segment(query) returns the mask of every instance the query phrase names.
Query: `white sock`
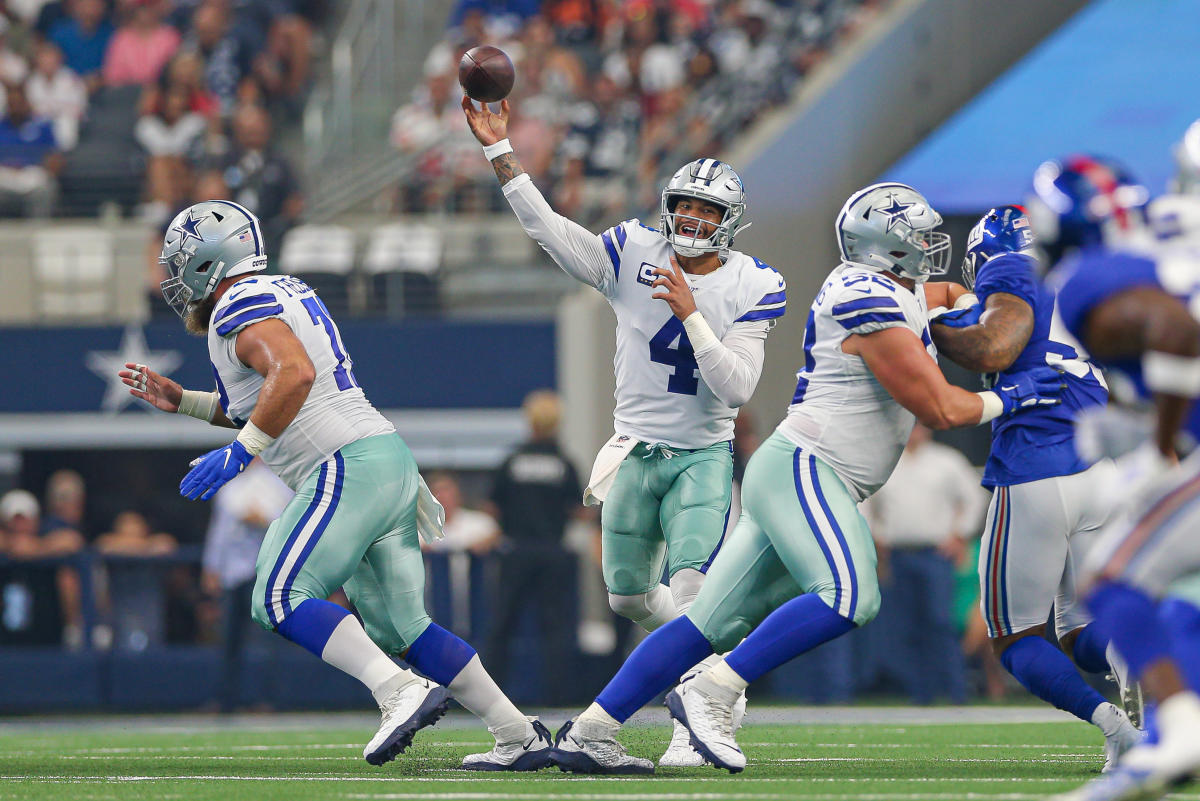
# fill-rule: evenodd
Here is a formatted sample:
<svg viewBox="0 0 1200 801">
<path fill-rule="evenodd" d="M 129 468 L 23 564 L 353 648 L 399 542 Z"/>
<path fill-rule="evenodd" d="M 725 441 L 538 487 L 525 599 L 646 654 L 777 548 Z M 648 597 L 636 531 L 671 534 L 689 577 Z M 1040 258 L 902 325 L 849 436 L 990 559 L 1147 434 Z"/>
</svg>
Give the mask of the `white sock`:
<svg viewBox="0 0 1200 801">
<path fill-rule="evenodd" d="M 593 702 L 585 711 L 578 716 L 577 723 L 589 723 L 601 724 L 610 728 L 615 729 L 620 728 L 621 724 L 597 703 Z"/>
<path fill-rule="evenodd" d="M 356 618 L 348 614 L 335 628 L 324 647 L 321 656 L 322 660 L 356 678 L 368 687 L 378 702 L 397 689 L 419 679 L 414 674 L 397 666 L 368 636 Z"/>
<path fill-rule="evenodd" d="M 718 654 L 711 654 L 699 663 L 688 670 L 680 679 L 681 682 L 691 679 L 701 673 L 711 669 L 722 661 L 722 656 Z"/>
<path fill-rule="evenodd" d="M 503 693 L 483 667 L 477 653 L 448 685 L 448 689 L 459 703 L 483 721 L 499 741 L 509 741 L 521 738 L 526 732 L 528 720 Z"/>
<path fill-rule="evenodd" d="M 1186 690 L 1168 697 L 1159 704 L 1156 715 L 1162 741 L 1179 737 L 1189 737 L 1193 735 L 1200 720 L 1200 698 L 1192 691 Z"/>
<path fill-rule="evenodd" d="M 722 659 L 700 676 L 715 685 L 733 691 L 735 695 L 744 692 L 748 686 L 747 682 Z"/>
</svg>

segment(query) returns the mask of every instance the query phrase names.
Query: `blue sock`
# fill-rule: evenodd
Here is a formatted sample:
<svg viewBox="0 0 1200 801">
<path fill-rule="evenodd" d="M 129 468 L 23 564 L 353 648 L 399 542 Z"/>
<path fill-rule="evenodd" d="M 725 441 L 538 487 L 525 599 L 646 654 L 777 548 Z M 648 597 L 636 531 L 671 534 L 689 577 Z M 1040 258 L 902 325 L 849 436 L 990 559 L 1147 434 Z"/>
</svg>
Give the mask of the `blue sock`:
<svg viewBox="0 0 1200 801">
<path fill-rule="evenodd" d="M 774 611 L 739 645 L 725 657 L 725 663 L 747 682 L 753 682 L 771 670 L 812 649 L 853 629 L 854 623 L 832 610 L 817 594 L 805 594 L 788 601 Z"/>
<path fill-rule="evenodd" d="M 689 669 L 714 652 L 713 647 L 691 620 L 682 615 L 654 631 L 641 642 L 613 678 L 597 697 L 596 702 L 616 720 L 623 723 L 635 712 L 674 683 Z"/>
<path fill-rule="evenodd" d="M 325 600 L 309 598 L 303 601 L 276 627 L 276 631 L 287 639 L 305 648 L 320 658 L 327 643 L 334 630 L 350 613 L 342 607 Z"/>
<path fill-rule="evenodd" d="M 404 656 L 404 660 L 421 673 L 447 688 L 476 654 L 475 650 L 466 642 L 449 631 L 431 622 L 425 630 L 416 640 Z"/>
<path fill-rule="evenodd" d="M 1085 722 L 1090 722 L 1095 709 L 1106 700 L 1084 681 L 1069 658 L 1058 648 L 1042 637 L 1030 635 L 1016 640 L 1001 654 L 1001 660 L 1006 669 L 1027 689 L 1036 696 L 1074 715 Z"/>
<path fill-rule="evenodd" d="M 1170 656 L 1170 642 L 1157 618 L 1157 603 L 1146 594 L 1127 585 L 1107 581 L 1096 588 L 1088 600 L 1088 605 L 1095 617 L 1095 622 L 1108 632 L 1117 649 L 1129 664 L 1131 677 L 1138 680 L 1147 666 Z"/>
<path fill-rule="evenodd" d="M 1200 608 L 1186 601 L 1176 598 L 1168 598 L 1160 604 L 1158 618 L 1167 630 L 1171 645 L 1171 654 L 1188 687 L 1194 691 L 1200 692 Z"/>
<path fill-rule="evenodd" d="M 1093 622 L 1082 628 L 1075 640 L 1073 647 L 1073 657 L 1076 665 L 1087 672 L 1096 673 L 1103 673 L 1111 670 L 1107 659 L 1106 652 L 1109 642 L 1108 636 L 1102 632 L 1101 627 Z"/>
</svg>

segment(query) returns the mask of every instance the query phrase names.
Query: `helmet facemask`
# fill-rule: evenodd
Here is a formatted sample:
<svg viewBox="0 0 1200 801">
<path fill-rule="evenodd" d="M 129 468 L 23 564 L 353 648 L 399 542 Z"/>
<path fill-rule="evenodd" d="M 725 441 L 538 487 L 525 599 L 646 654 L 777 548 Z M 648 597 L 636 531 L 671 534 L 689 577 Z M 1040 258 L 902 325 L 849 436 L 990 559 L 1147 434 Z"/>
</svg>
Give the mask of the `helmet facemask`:
<svg viewBox="0 0 1200 801">
<path fill-rule="evenodd" d="M 679 256 L 693 257 L 712 252 L 718 253 L 722 261 L 726 259 L 736 234 L 750 225 L 742 222 L 746 208 L 741 180 L 729 165 L 713 159 L 701 158 L 683 166 L 674 174 L 661 194 L 660 207 L 660 232 Z M 723 210 L 721 221 L 715 223 L 695 216 L 675 213 L 677 206 L 684 199 L 713 206 Z M 678 229 L 689 222 L 695 223 L 698 229 L 692 234 L 681 234 Z M 699 237 L 701 226 L 714 228 L 707 237 Z"/>
<path fill-rule="evenodd" d="M 687 193 L 674 193 L 663 195 L 662 222 L 663 232 L 675 251 L 680 255 L 687 257 L 694 257 L 709 252 L 727 253 L 732 241 L 730 225 L 733 210 L 726 204 L 713 199 Z M 716 222 L 690 215 L 676 213 L 674 209 L 685 198 L 712 205 L 723 210 L 721 221 Z M 696 231 L 692 234 L 684 234 L 679 231 L 680 225 L 690 221 L 696 225 Z M 704 227 L 712 228 L 711 234 L 704 238 L 698 237 Z M 741 209 L 736 216 L 741 217 Z"/>
</svg>

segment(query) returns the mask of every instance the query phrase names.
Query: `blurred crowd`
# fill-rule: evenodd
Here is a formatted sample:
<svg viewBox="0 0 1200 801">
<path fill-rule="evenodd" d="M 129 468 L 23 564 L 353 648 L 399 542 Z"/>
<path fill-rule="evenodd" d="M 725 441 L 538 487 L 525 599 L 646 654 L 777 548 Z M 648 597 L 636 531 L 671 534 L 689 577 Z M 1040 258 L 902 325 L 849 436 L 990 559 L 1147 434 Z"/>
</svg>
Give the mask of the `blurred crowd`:
<svg viewBox="0 0 1200 801">
<path fill-rule="evenodd" d="M 586 224 L 655 206 L 661 183 L 676 167 L 702 154 L 714 155 L 763 111 L 786 100 L 795 84 L 822 59 L 836 40 L 860 26 L 885 0 L 459 0 L 444 40 L 434 45 L 424 65 L 424 81 L 393 117 L 391 142 L 410 159 L 410 168 L 399 189 L 398 207 L 405 211 L 476 211 L 501 207 L 492 172 L 461 117 L 458 61 L 467 49 L 485 43 L 501 47 L 517 67 L 508 134 L 525 169 L 540 183 L 557 210 Z"/>
<path fill-rule="evenodd" d="M 258 213 L 276 236 L 300 214 L 299 192 L 290 166 L 271 148 L 273 120 L 295 120 L 309 86 L 314 33 L 329 0 L 0 0 L 0 216 L 43 216 L 97 212 L 97 207 L 79 207 L 87 191 L 67 192 L 64 173 L 74 169 L 83 178 L 108 171 L 133 175 L 132 198 L 140 215 L 160 226 L 198 193 L 237 200 Z M 121 193 L 115 185 L 106 202 L 122 202 Z"/>
</svg>

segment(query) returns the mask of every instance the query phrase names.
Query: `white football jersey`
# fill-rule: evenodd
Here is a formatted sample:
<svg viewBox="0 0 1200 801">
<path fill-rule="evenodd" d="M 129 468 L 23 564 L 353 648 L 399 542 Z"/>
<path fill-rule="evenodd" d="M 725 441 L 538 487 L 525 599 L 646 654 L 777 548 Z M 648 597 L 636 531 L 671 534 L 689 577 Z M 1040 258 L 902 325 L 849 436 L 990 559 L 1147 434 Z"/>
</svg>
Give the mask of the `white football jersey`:
<svg viewBox="0 0 1200 801">
<path fill-rule="evenodd" d="M 908 290 L 887 275 L 844 263 L 832 272 L 811 306 L 804 335 L 804 366 L 798 373 L 797 387 L 788 413 L 778 430 L 791 441 L 813 452 L 837 473 L 860 502 L 882 487 L 896 466 L 914 424 L 915 416 L 892 398 L 859 356 L 845 353 L 840 346 L 852 334 L 867 334 L 892 327 L 906 327 L 919 337 L 934 360 L 937 354 L 928 329 L 928 314 L 923 289 Z"/>
<path fill-rule="evenodd" d="M 240 426 L 251 418 L 264 378 L 256 370 L 241 363 L 236 354 L 235 343 L 238 333 L 250 324 L 275 317 L 288 325 L 303 345 L 315 369 L 315 379 L 307 397 L 295 418 L 272 444 L 260 454 L 265 464 L 293 489 L 297 491 L 315 467 L 345 445 L 366 437 L 394 432 L 394 426 L 371 405 L 354 379 L 351 361 L 336 326 L 322 302 L 304 282 L 291 276 L 252 275 L 233 284 L 216 304 L 209 324 L 208 345 L 221 406 L 227 417 Z"/>
<path fill-rule="evenodd" d="M 615 431 L 642 441 L 689 449 L 706 447 L 732 438 L 737 409 L 726 404 L 709 389 L 700 376 L 693 350 L 682 324 L 665 301 L 651 297 L 662 289 L 653 287 L 655 268 L 670 268 L 671 245 L 656 231 L 635 220 L 627 220 L 599 235 L 613 268 L 597 285 L 613 308 L 617 318 L 615 368 L 616 382 Z M 706 275 L 685 275 L 699 311 L 718 338 L 723 338 L 735 323 L 770 321 L 785 314 L 785 283 L 783 277 L 771 267 L 741 252 L 731 250 L 723 266 Z"/>
</svg>

